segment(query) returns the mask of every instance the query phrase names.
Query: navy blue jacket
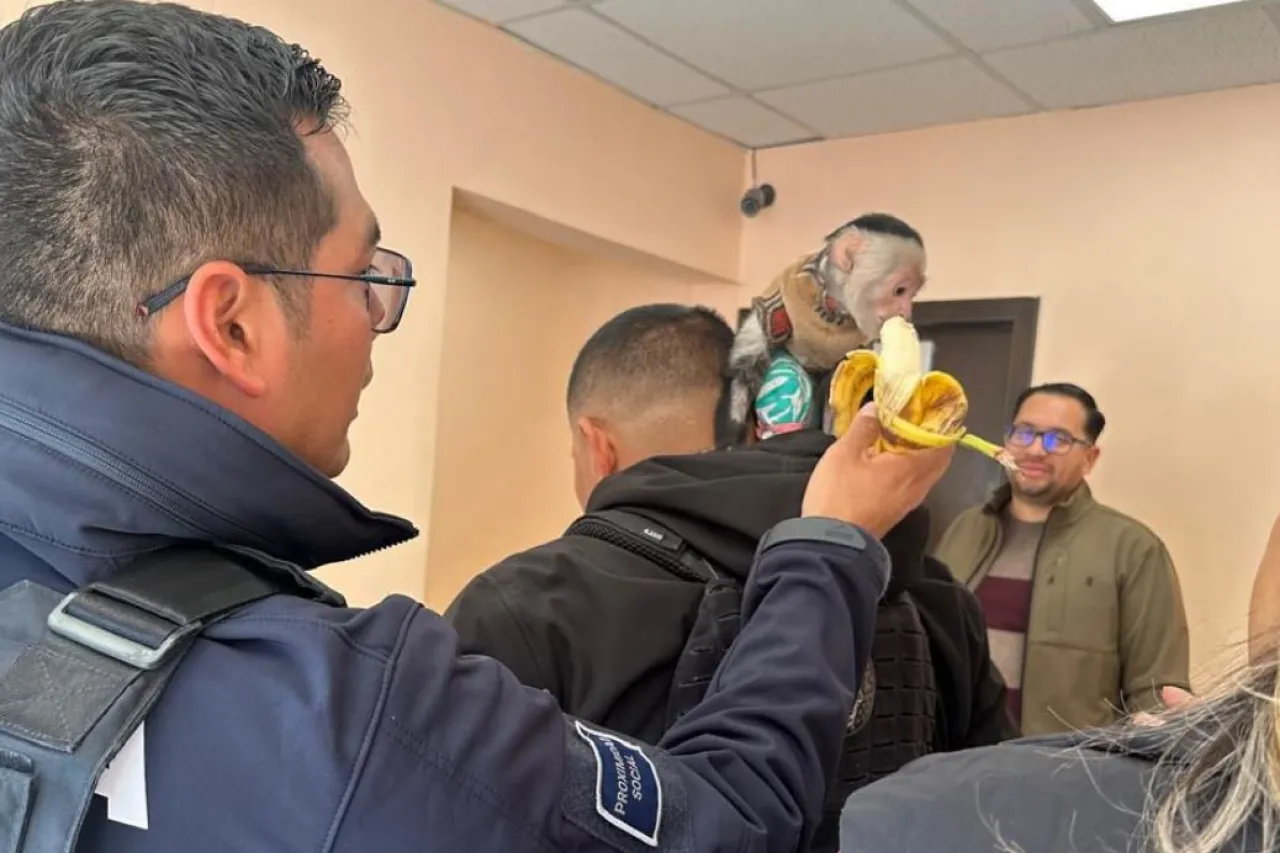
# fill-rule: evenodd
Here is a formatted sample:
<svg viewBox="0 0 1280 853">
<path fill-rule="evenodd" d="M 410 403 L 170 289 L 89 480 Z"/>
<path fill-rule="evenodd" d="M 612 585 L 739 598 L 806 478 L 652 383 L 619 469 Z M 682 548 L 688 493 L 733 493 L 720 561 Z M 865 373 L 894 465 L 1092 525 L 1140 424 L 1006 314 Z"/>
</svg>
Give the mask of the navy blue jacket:
<svg viewBox="0 0 1280 853">
<path fill-rule="evenodd" d="M 395 596 L 365 611 L 329 605 L 283 593 L 257 603 L 212 627 L 194 647 L 145 724 L 148 830 L 109 821 L 99 800 L 77 848 L 90 853 L 200 851 L 473 851 L 792 851 L 812 833 L 863 667 L 888 564 L 878 543 L 863 551 L 831 543 L 789 542 L 765 551 L 746 588 L 744 629 L 702 702 L 654 748 L 633 745 L 565 718 L 548 695 L 524 686 L 488 657 L 461 655 L 449 624 L 409 599 Z M 27 578 L 64 591 L 115 571 L 140 555 L 183 539 L 241 547 L 289 564 L 300 593 L 315 584 L 304 571 L 401 543 L 417 533 L 406 521 L 373 512 L 242 420 L 198 397 L 74 342 L 0 327 L 0 588 Z M 12 661 L 12 650 L 0 649 L 0 667 Z"/>
</svg>

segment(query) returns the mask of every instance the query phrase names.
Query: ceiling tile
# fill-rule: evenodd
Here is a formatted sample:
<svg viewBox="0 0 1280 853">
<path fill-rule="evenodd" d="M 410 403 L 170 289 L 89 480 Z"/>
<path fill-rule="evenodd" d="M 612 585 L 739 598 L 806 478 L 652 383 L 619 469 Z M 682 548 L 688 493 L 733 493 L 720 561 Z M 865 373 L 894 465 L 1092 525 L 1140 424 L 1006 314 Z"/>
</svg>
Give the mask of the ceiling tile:
<svg viewBox="0 0 1280 853">
<path fill-rule="evenodd" d="M 1188 18 L 1116 27 L 1060 42 L 993 53 L 983 57 L 1009 81 L 1052 110 L 1191 93 L 1280 80 L 1280 38 L 1264 10 L 1250 8 Z"/>
<path fill-rule="evenodd" d="M 1092 23 L 1071 0 L 958 0 L 907 0 L 907 2 L 975 51 L 983 51 L 1029 44 L 1093 29 Z"/>
<path fill-rule="evenodd" d="M 547 11 L 565 6 L 571 0 L 438 0 L 444 5 L 450 6 L 472 16 L 494 23 L 501 23 L 515 18 Z"/>
<path fill-rule="evenodd" d="M 651 103 L 662 105 L 710 98 L 730 93 L 728 89 L 584 10 L 570 9 L 513 23 L 506 28 L 509 32 L 600 77 Z"/>
<path fill-rule="evenodd" d="M 727 83 L 750 91 L 897 65 L 954 53 L 947 42 L 891 0 L 804 0 L 802 6 L 794 0 L 605 0 L 593 8 L 633 32 Z"/>
<path fill-rule="evenodd" d="M 955 58 L 896 69 L 824 81 L 760 93 L 755 97 L 829 137 L 862 135 L 1025 113 L 1031 110 L 1019 97 L 967 60 Z"/>
<path fill-rule="evenodd" d="M 749 148 L 759 148 L 811 139 L 815 135 L 812 131 L 743 96 L 672 107 L 671 112 L 699 126 L 733 140 Z"/>
</svg>

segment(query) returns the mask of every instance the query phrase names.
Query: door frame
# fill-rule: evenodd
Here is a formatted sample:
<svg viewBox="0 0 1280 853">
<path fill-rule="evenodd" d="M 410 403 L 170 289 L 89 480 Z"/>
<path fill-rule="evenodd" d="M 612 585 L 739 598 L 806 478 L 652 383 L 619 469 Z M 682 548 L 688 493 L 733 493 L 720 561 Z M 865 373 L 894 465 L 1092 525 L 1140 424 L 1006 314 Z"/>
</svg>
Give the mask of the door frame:
<svg viewBox="0 0 1280 853">
<path fill-rule="evenodd" d="M 1039 297 L 1012 297 L 1004 298 L 921 301 L 914 303 L 912 310 L 912 321 L 925 338 L 927 329 L 951 325 L 992 324 L 1009 324 L 1011 328 L 1009 371 L 1006 381 L 1004 408 L 1010 418 L 1019 394 L 1031 386 L 1032 381 L 1040 302 Z"/>
</svg>

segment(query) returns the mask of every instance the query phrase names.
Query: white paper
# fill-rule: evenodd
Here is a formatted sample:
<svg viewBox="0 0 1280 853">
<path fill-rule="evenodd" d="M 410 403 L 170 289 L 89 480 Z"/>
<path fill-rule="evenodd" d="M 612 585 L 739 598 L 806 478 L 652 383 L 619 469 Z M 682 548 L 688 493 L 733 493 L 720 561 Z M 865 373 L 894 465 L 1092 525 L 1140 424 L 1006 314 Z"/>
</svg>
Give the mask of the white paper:
<svg viewBox="0 0 1280 853">
<path fill-rule="evenodd" d="M 148 815 L 145 773 L 145 740 L 144 723 L 139 725 L 120 751 L 108 765 L 99 780 L 94 792 L 107 798 L 107 811 L 109 820 L 144 830 L 148 829 Z"/>
<path fill-rule="evenodd" d="M 927 373 L 933 369 L 935 346 L 934 342 L 930 340 L 923 340 L 920 342 L 921 356 L 921 368 L 922 372 Z"/>
</svg>

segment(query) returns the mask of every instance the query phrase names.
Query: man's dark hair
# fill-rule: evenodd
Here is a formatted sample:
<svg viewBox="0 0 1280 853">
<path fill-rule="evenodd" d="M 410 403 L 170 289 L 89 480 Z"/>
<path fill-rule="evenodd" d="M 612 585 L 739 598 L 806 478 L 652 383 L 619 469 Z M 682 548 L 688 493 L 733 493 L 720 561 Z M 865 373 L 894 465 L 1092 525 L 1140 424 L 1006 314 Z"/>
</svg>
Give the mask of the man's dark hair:
<svg viewBox="0 0 1280 853">
<path fill-rule="evenodd" d="M 1081 404 L 1085 411 L 1085 437 L 1091 442 L 1097 441 L 1106 425 L 1106 418 L 1100 410 L 1094 397 L 1080 386 L 1070 383 L 1055 382 L 1042 384 L 1028 388 L 1019 394 L 1015 403 L 1013 415 L 1016 418 L 1026 400 L 1035 395 L 1046 394 L 1069 398 Z"/>
<path fill-rule="evenodd" d="M 603 395 L 617 399 L 622 404 L 639 409 L 645 405 L 689 393 L 723 390 L 725 370 L 734 337 L 734 331 L 719 314 L 710 308 L 675 304 L 650 304 L 629 309 L 612 318 L 593 334 L 579 352 L 570 374 L 567 392 L 567 406 L 570 412 L 578 411 L 585 401 Z"/>
<path fill-rule="evenodd" d="M 332 199 L 304 152 L 302 136 L 336 127 L 345 110 L 339 82 L 300 46 L 287 44 L 267 29 L 176 5 L 116 0 L 63 0 L 31 9 L 0 32 L 0 320 L 23 327 L 73 336 L 138 365 L 147 363 L 151 330 L 136 305 L 211 260 L 220 259 L 302 269 L 336 217 Z M 305 317 L 305 292 L 294 283 L 278 291 L 292 321 Z"/>
<path fill-rule="evenodd" d="M 904 221 L 892 215 L 883 213 L 868 213 L 846 223 L 827 235 L 825 240 L 829 241 L 851 230 L 857 230 L 869 233 L 895 236 L 915 243 L 923 248 L 923 240 L 919 232 Z"/>
</svg>

